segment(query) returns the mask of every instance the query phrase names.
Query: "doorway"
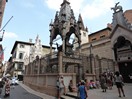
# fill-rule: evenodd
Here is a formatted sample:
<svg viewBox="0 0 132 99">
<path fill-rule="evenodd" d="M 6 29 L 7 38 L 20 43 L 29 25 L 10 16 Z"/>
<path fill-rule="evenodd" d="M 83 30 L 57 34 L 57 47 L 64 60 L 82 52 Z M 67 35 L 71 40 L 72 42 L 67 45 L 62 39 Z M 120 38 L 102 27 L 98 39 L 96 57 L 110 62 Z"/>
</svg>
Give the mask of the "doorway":
<svg viewBox="0 0 132 99">
<path fill-rule="evenodd" d="M 132 83 L 132 79 L 130 79 L 130 74 L 132 74 L 132 61 L 128 62 L 124 62 L 118 63 L 119 67 L 119 70 L 121 74 L 123 77 L 125 83 Z"/>
</svg>

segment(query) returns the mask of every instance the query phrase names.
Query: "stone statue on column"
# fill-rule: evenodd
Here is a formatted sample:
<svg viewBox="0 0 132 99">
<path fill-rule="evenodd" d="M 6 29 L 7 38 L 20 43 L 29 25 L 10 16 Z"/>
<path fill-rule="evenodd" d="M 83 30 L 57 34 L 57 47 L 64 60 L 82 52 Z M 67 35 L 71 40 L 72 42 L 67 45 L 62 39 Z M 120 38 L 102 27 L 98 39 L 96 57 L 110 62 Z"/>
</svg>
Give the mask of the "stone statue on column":
<svg viewBox="0 0 132 99">
<path fill-rule="evenodd" d="M 114 11 L 114 13 L 121 11 L 122 11 L 122 6 L 118 5 L 120 2 L 119 2 L 115 4 L 115 7 L 113 7 L 110 9 Z"/>
</svg>

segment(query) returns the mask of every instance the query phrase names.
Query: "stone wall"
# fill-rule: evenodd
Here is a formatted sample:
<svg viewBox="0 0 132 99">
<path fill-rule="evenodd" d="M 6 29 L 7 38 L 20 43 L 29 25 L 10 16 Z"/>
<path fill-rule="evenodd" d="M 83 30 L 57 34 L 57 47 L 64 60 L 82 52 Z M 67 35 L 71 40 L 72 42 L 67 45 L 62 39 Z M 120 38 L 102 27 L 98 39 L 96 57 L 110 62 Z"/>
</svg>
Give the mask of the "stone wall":
<svg viewBox="0 0 132 99">
<path fill-rule="evenodd" d="M 76 75 L 73 73 L 66 74 L 66 73 L 61 74 L 55 73 L 50 74 L 52 73 L 45 73 L 47 74 L 35 75 L 24 75 L 24 84 L 25 84 L 34 90 L 35 90 L 42 93 L 53 96 L 56 96 L 57 94 L 56 82 L 58 78 L 59 75 L 63 75 L 64 79 L 64 83 L 66 88 L 66 91 L 68 91 L 68 85 L 71 79 L 72 81 L 73 79 L 74 86 L 76 86 Z"/>
<path fill-rule="evenodd" d="M 64 70 L 62 70 L 62 74 L 61 72 L 60 74 L 57 68 L 58 68 L 57 64 L 56 66 L 53 66 L 49 65 L 48 58 L 46 57 L 42 57 L 44 58 L 34 60 L 33 62 L 26 66 L 26 71 L 24 77 L 24 83 L 33 89 L 40 92 L 50 95 L 55 96 L 57 95 L 56 82 L 58 78 L 58 76 L 63 75 L 64 79 L 65 87 L 66 85 L 66 89 L 68 92 L 68 87 L 70 80 L 73 80 L 73 83 L 75 87 L 79 80 L 85 79 L 92 80 L 99 79 L 99 75 L 102 73 L 107 71 L 108 70 L 113 71 L 114 73 L 115 68 L 114 61 L 112 59 L 102 58 L 97 55 L 96 56 L 92 55 L 91 57 L 86 55 L 81 54 L 80 56 L 82 61 L 80 66 L 76 64 L 74 64 L 68 65 L 67 72 Z M 65 65 L 64 64 L 62 69 L 66 68 L 64 67 Z"/>
</svg>

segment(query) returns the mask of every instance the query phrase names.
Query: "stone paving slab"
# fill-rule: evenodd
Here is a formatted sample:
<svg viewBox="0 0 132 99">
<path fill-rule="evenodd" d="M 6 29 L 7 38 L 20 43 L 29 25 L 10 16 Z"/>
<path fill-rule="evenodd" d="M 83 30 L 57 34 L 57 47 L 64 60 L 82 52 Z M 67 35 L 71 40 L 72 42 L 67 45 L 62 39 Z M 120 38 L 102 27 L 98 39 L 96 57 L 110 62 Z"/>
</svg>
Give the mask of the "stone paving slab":
<svg viewBox="0 0 132 99">
<path fill-rule="evenodd" d="M 91 91 L 91 88 L 88 92 L 88 99 L 132 99 L 132 84 L 125 84 L 124 89 L 126 97 L 120 97 L 122 98 L 118 97 L 118 91 L 115 85 L 114 85 L 112 90 L 110 90 L 108 89 L 106 93 L 102 92 L 102 90 L 100 89 L 92 89 Z M 33 94 L 34 94 L 43 98 L 44 99 L 55 99 L 57 98 L 41 93 L 37 92 L 31 89 L 25 85 L 21 83 L 20 85 L 25 89 Z M 77 96 L 77 93 L 68 93 L 76 96 Z M 65 99 L 70 99 L 72 98 L 66 97 L 64 96 Z"/>
<path fill-rule="evenodd" d="M 102 92 L 102 90 L 100 89 L 92 89 L 88 90 L 88 99 L 132 99 L 132 84 L 125 84 L 124 89 L 126 97 L 122 97 L 124 96 L 120 97 L 122 98 L 118 97 L 118 91 L 115 85 L 114 85 L 112 90 L 109 90 L 108 88 L 107 92 Z M 77 93 L 67 93 L 75 96 L 77 96 Z M 67 99 L 69 98 L 64 98 Z"/>
<path fill-rule="evenodd" d="M 88 94 L 89 95 L 89 99 L 120 99 L 120 98 L 119 96 L 118 98 L 119 94 L 118 96 L 118 91 L 115 85 L 114 85 L 112 90 L 110 90 L 108 89 L 106 93 L 105 93 L 101 91 L 103 90 L 99 89 L 90 90 Z M 121 97 L 121 98 L 122 99 L 132 99 L 132 84 L 126 84 L 124 87 L 124 89 L 126 97 Z"/>
</svg>

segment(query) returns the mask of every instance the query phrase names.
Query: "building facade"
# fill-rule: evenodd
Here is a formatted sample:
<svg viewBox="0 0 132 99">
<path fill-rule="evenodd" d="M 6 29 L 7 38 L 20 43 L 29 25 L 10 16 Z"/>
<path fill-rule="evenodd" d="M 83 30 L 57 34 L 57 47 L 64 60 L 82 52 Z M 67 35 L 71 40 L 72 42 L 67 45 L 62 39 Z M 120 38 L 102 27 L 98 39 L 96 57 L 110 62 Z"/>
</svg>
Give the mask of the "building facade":
<svg viewBox="0 0 132 99">
<path fill-rule="evenodd" d="M 1 27 L 4 13 L 5 8 L 7 0 L 0 0 L 0 42 L 2 42 L 4 33 L 4 31 L 2 31 Z M 3 68 L 2 70 L 3 66 L 4 54 L 3 46 L 2 48 L 2 46 L 4 45 L 0 44 L 0 77 L 4 76 L 3 75 Z"/>
<path fill-rule="evenodd" d="M 4 12 L 5 7 L 7 0 L 0 0 L 0 26 L 1 28 L 3 18 Z M 0 30 L 0 32 L 1 32 L 1 31 Z"/>
<path fill-rule="evenodd" d="M 7 73 L 11 73 L 12 78 L 14 76 L 18 77 L 19 80 L 22 80 L 23 78 L 24 73 L 25 69 L 25 66 L 36 59 L 37 55 L 39 58 L 42 57 L 50 52 L 49 48 L 50 50 L 50 47 L 49 46 L 41 45 L 41 40 L 40 42 L 39 36 L 37 36 L 34 44 L 31 39 L 29 42 L 17 41 L 15 43 L 13 47 L 11 52 L 12 56 L 11 58 L 10 56 L 9 63 L 7 70 Z M 55 50 L 55 48 L 52 49 Z"/>
<path fill-rule="evenodd" d="M 122 75 L 124 79 L 124 81 L 129 83 L 132 82 L 131 78 L 130 80 L 130 76 L 132 73 L 132 66 L 131 68 L 132 64 L 132 14 L 132 10 L 128 10 L 124 12 L 126 13 L 123 12 L 122 6 L 121 6 L 117 4 L 113 9 L 114 9 L 112 25 L 112 31 L 110 37 L 111 41 L 111 45 L 113 49 L 114 55 L 114 59 L 116 60 L 119 70 Z"/>
</svg>

